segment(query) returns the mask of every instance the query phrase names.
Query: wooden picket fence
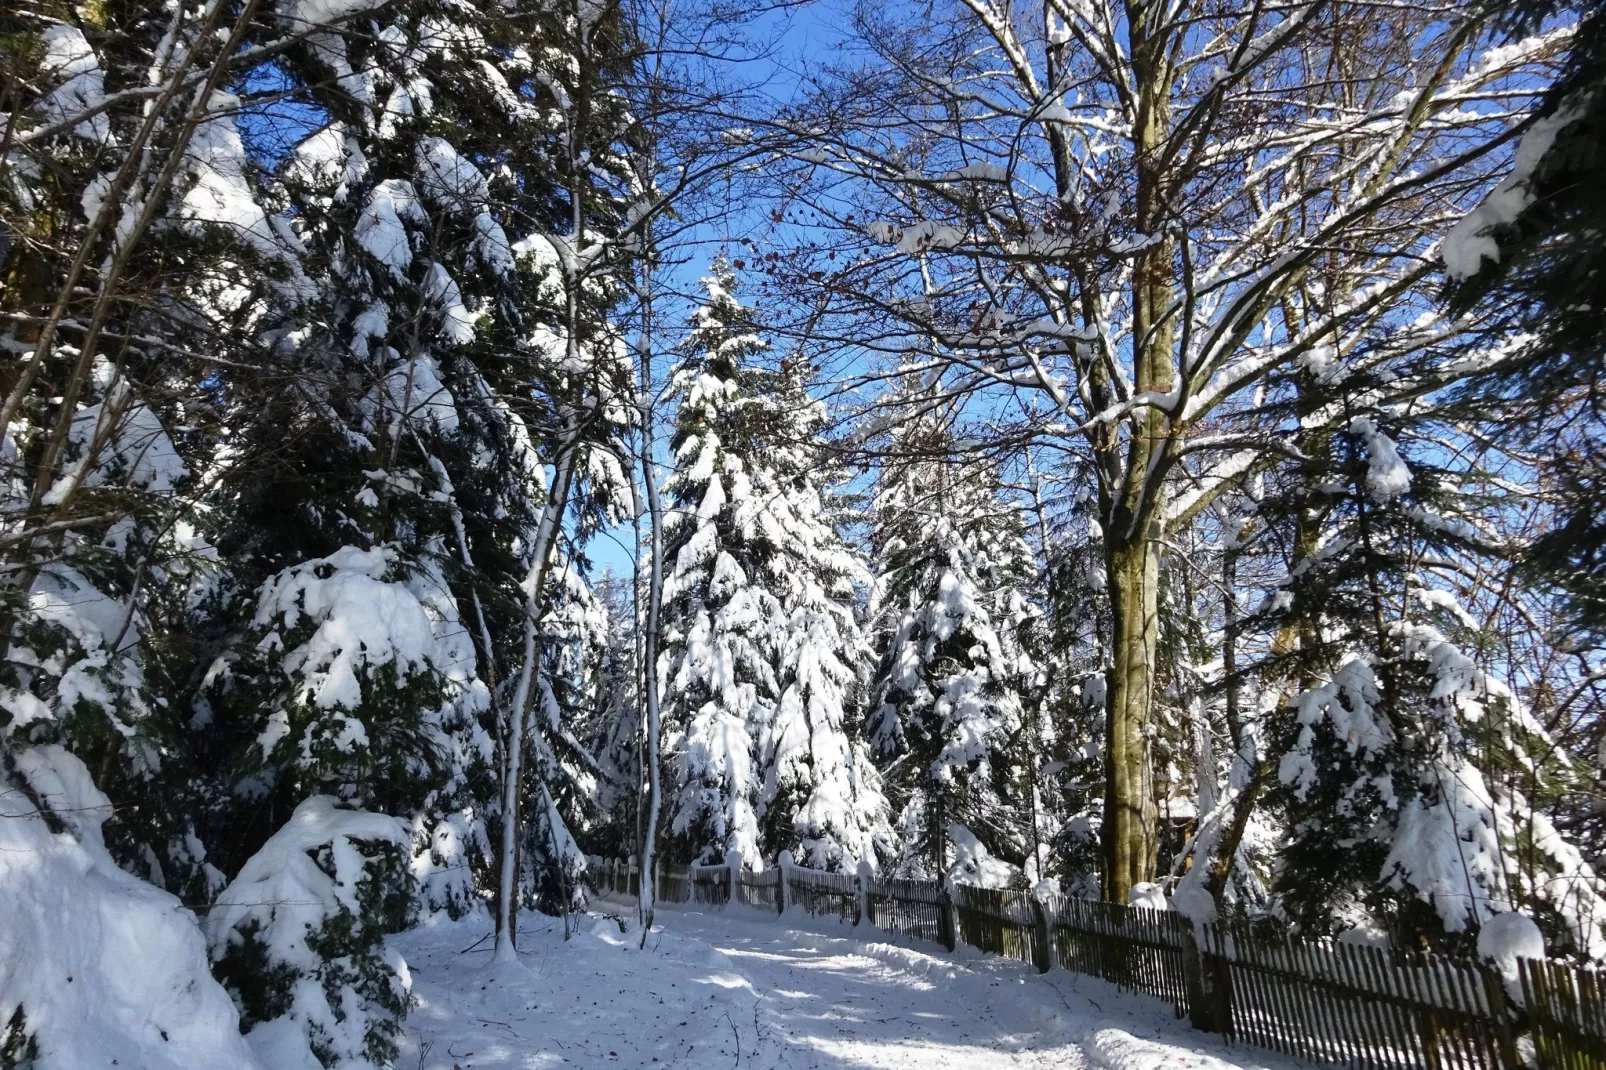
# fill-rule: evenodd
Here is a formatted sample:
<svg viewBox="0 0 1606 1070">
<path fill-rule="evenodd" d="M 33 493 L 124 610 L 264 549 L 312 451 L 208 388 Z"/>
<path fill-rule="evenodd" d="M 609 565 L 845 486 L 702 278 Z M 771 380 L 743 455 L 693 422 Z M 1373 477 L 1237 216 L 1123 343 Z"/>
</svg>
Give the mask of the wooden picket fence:
<svg viewBox="0 0 1606 1070">
<path fill-rule="evenodd" d="M 1606 972 L 1571 968 L 1557 963 L 1536 960 L 1518 959 L 1519 980 L 1531 1028 L 1531 1036 L 1539 1064 L 1547 1070 L 1606 1070 Z"/>
<path fill-rule="evenodd" d="M 1123 989 L 1145 993 L 1171 1003 L 1178 1018 L 1191 1012 L 1188 957 L 1196 950 L 1191 922 L 1175 912 L 1086 900 L 1056 898 L 1043 905 L 1052 931 L 1051 962 L 1065 969 L 1102 978 Z"/>
<path fill-rule="evenodd" d="M 1306 1059 L 1388 1070 L 1419 1067 L 1473 1070 L 1515 1070 L 1519 1067 L 1513 1018 L 1500 977 L 1481 963 L 1402 951 L 1254 933 L 1243 926 L 1205 926 L 1201 963 L 1201 1015 L 1232 1038 Z"/>
<path fill-rule="evenodd" d="M 1037 959 L 1034 953 L 1037 922 L 1030 896 L 1026 892 L 988 889 L 957 885 L 954 889 L 960 939 L 971 946 L 1020 961 L 1035 963 Z"/>
<path fill-rule="evenodd" d="M 776 910 L 780 909 L 780 874 L 778 869 L 773 867 L 757 872 L 744 869 L 740 879 L 740 898 L 742 903 L 751 906 Z"/>
<path fill-rule="evenodd" d="M 832 873 L 794 867 L 788 870 L 788 903 L 799 907 L 812 916 L 833 918 L 854 925 L 860 924 L 860 911 L 857 878 L 852 874 Z"/>
<path fill-rule="evenodd" d="M 1222 1034 L 1229 1042 L 1253 1045 L 1314 1062 L 1386 1070 L 1606 1070 L 1606 974 L 1554 962 L 1519 960 L 1520 1002 L 1509 997 L 1505 980 L 1484 963 L 1404 951 L 1304 939 L 1233 924 L 1195 925 L 1175 912 L 1064 898 L 1039 899 L 1024 892 L 824 872 L 792 866 L 741 872 L 734 887 L 740 903 L 769 912 L 791 909 L 955 947 L 959 942 L 1020 961 L 1087 974 L 1165 1001 L 1199 1028 Z M 660 901 L 722 906 L 732 899 L 730 866 L 665 866 L 656 881 Z M 640 886 L 632 863 L 592 858 L 593 889 L 633 897 Z"/>
<path fill-rule="evenodd" d="M 953 947 L 951 929 L 941 889 L 936 882 L 873 878 L 867 883 L 867 922 L 879 928 L 899 935 L 936 942 Z"/>
<path fill-rule="evenodd" d="M 729 903 L 731 897 L 730 876 L 730 867 L 724 865 L 712 866 L 692 865 L 690 877 L 691 893 L 690 902 L 708 906 L 723 906 Z"/>
</svg>

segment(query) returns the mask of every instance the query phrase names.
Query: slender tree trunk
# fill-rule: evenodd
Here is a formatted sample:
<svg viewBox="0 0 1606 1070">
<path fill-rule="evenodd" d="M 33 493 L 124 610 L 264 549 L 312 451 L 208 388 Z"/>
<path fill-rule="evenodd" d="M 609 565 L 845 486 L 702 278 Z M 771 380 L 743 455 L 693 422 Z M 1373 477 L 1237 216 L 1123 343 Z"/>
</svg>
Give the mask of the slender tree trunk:
<svg viewBox="0 0 1606 1070">
<path fill-rule="evenodd" d="M 522 752 L 540 650 L 539 625 L 542 592 L 552 552 L 567 503 L 578 431 L 571 424 L 557 458 L 553 492 L 543 512 L 527 577 L 523 662 L 513 698 L 508 707 L 508 734 L 503 766 L 502 838 L 497 902 L 495 962 L 516 961 L 516 903 L 518 863 L 519 787 L 522 773 Z"/>
<path fill-rule="evenodd" d="M 644 252 L 641 264 L 641 289 L 642 327 L 637 344 L 639 412 L 642 449 L 640 461 L 650 529 L 648 599 L 643 624 L 642 657 L 642 691 L 646 712 L 646 729 L 643 749 L 647 776 L 647 792 L 644 827 L 639 843 L 641 875 L 638 908 L 643 948 L 653 923 L 656 893 L 654 864 L 662 793 L 660 755 L 661 718 L 656 667 L 662 594 L 663 512 L 654 466 L 655 414 L 652 351 L 653 340 L 651 258 Z M 650 224 L 643 238 L 643 250 L 651 249 Z"/>
</svg>

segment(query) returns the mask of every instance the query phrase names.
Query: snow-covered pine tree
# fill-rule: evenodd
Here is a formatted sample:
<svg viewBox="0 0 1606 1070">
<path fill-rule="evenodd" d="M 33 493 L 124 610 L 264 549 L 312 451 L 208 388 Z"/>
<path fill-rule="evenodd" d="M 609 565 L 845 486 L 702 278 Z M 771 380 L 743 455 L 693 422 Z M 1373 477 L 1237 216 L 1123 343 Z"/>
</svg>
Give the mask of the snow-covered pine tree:
<svg viewBox="0 0 1606 1070">
<path fill-rule="evenodd" d="M 1287 827 L 1272 891 L 1287 914 L 1308 931 L 1382 931 L 1401 941 L 1467 950 L 1479 926 L 1494 914 L 1517 908 L 1537 918 L 1555 949 L 1597 960 L 1606 952 L 1606 886 L 1542 811 L 1575 776 L 1567 757 L 1507 684 L 1486 672 L 1469 656 L 1478 626 L 1457 597 L 1455 561 L 1492 550 L 1482 521 L 1502 504 L 1489 496 L 1498 484 L 1437 469 L 1430 437 L 1407 462 L 1399 410 L 1368 405 L 1360 376 L 1347 380 L 1336 372 L 1322 384 L 1347 418 L 1327 443 L 1324 463 L 1303 463 L 1301 496 L 1320 498 L 1323 529 L 1311 551 L 1269 596 L 1260 614 L 1264 626 L 1296 630 L 1301 642 L 1286 647 L 1280 678 L 1308 680 L 1274 721 L 1272 802 Z"/>
<path fill-rule="evenodd" d="M 763 849 L 770 855 L 788 849 L 800 865 L 852 872 L 861 859 L 878 864 L 893 848 L 879 777 L 861 737 L 862 681 L 871 652 L 857 615 L 857 587 L 869 578 L 866 570 L 834 525 L 827 501 L 833 467 L 820 441 L 826 419 L 824 407 L 807 394 L 807 364 L 795 356 L 768 378 L 770 388 L 755 398 L 755 409 L 767 413 L 764 456 L 771 491 L 758 521 L 775 545 L 771 575 L 785 619 L 776 672 L 781 694 L 761 744 L 762 783 L 759 819 Z"/>
<path fill-rule="evenodd" d="M 691 857 L 715 862 L 731 849 L 762 866 L 757 816 L 762 785 L 759 747 L 780 698 L 779 662 L 788 614 L 774 587 L 779 550 L 772 526 L 760 522 L 776 489 L 761 460 L 770 411 L 753 398 L 753 359 L 767 348 L 734 295 L 735 277 L 721 258 L 704 281 L 708 298 L 695 314 L 671 381 L 678 408 L 671 450 L 675 468 L 663 487 L 666 501 L 663 648 L 657 665 L 671 781 L 669 834 Z"/>
<path fill-rule="evenodd" d="M 594 803 L 596 816 L 587 829 L 587 845 L 595 852 L 610 858 L 632 855 L 640 833 L 638 826 L 642 781 L 643 712 L 641 707 L 640 638 L 636 600 L 629 578 L 607 572 L 596 585 L 596 593 L 607 613 L 606 643 L 588 667 L 587 702 L 575 731 L 599 764 Z"/>
<path fill-rule="evenodd" d="M 1028 778 L 1008 748 L 1023 730 L 1022 695 L 1036 680 L 1025 633 L 1038 619 L 1029 594 L 1037 573 L 1019 506 L 1004 496 L 996 470 L 988 460 L 956 460 L 952 431 L 936 416 L 903 419 L 892 431 L 875 498 L 872 535 L 876 576 L 871 603 L 872 629 L 878 656 L 867 717 L 868 740 L 887 773 L 888 790 L 900 811 L 901 871 L 939 875 L 981 849 L 1019 866 L 1029 849 L 1023 818 L 1029 820 Z"/>
</svg>

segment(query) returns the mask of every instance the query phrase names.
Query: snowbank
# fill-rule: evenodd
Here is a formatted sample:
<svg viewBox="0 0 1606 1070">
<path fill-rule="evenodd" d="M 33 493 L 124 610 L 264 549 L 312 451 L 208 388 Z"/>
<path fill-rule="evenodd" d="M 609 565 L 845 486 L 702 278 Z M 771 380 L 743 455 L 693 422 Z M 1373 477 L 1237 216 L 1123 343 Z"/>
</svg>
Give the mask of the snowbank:
<svg viewBox="0 0 1606 1070">
<path fill-rule="evenodd" d="M 16 761 L 28 789 L 72 831 L 53 831 L 20 782 L 8 776 L 0 784 L 0 888 L 4 888 L 5 920 L 0 926 L 0 1022 L 9 1021 L 20 1005 L 39 1050 L 37 1070 L 70 1070 L 117 1065 L 152 1070 L 253 1069 L 259 1066 L 239 1032 L 239 1018 L 229 995 L 210 975 L 205 942 L 194 916 L 173 896 L 118 869 L 103 846 L 100 824 L 112 813 L 109 801 L 93 784 L 83 762 L 57 745 L 24 750 Z"/>
<path fill-rule="evenodd" d="M 1199 1070 L 1239 1070 L 1237 1064 L 1227 1062 L 1208 1054 L 1174 1045 L 1145 1040 L 1113 1026 L 1103 1025 L 1089 1032 L 1081 1043 L 1089 1067 L 1101 1070 L 1171 1070 L 1182 1066 Z"/>
</svg>

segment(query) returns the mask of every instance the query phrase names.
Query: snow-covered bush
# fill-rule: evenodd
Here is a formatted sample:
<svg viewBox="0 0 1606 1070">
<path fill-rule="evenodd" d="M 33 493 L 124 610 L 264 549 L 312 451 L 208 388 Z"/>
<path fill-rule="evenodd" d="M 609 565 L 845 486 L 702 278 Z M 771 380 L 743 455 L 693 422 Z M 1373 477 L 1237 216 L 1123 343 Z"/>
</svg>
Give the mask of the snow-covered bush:
<svg viewBox="0 0 1606 1070">
<path fill-rule="evenodd" d="M 45 744 L 0 759 L 0 885 L 4 919 L 0 924 L 0 1066 L 20 1066 L 35 1070 L 70 1070 L 117 1065 L 173 1070 L 213 1067 L 250 1069 L 256 1065 L 240 1035 L 237 1011 L 209 971 L 205 939 L 193 915 L 173 896 L 117 867 L 102 842 L 102 826 L 114 807 L 93 784 L 83 762 L 60 746 Z"/>
<path fill-rule="evenodd" d="M 329 1070 L 370 1070 L 391 1061 L 410 998 L 410 978 L 404 960 L 384 947 L 384 934 L 405 919 L 410 893 L 406 863 L 409 838 L 401 822 L 388 816 L 343 808 L 335 798 L 314 795 L 245 864 L 214 904 L 205 924 L 215 972 L 234 997 L 252 1045 L 271 1066 L 305 1066 L 307 1052 Z"/>
</svg>

